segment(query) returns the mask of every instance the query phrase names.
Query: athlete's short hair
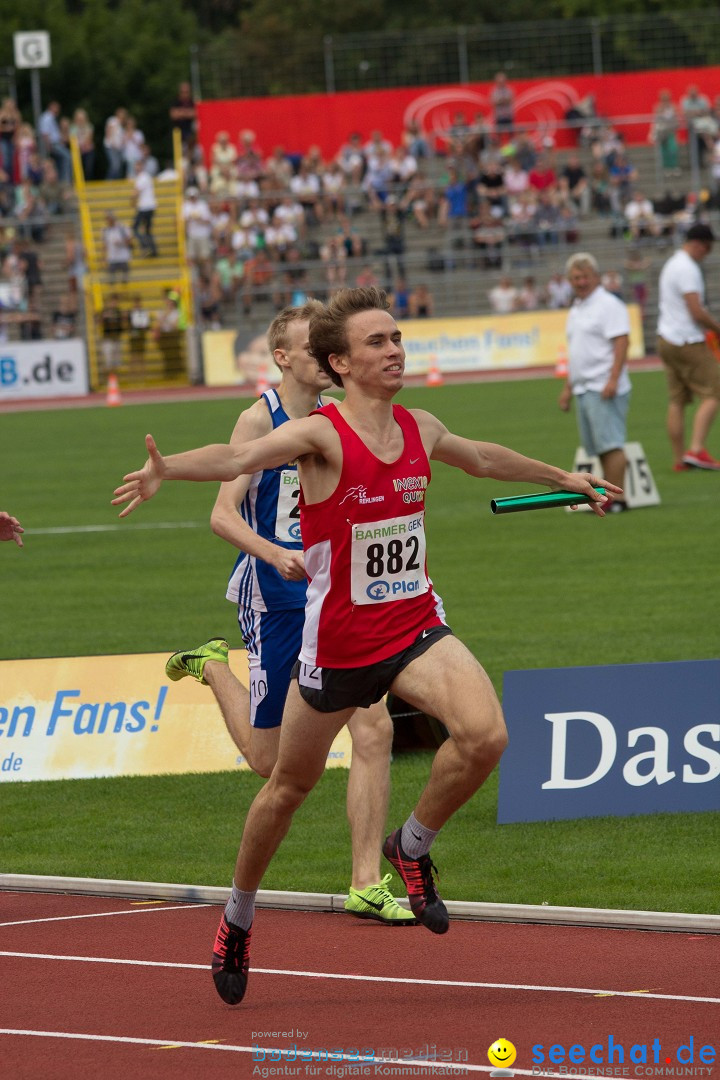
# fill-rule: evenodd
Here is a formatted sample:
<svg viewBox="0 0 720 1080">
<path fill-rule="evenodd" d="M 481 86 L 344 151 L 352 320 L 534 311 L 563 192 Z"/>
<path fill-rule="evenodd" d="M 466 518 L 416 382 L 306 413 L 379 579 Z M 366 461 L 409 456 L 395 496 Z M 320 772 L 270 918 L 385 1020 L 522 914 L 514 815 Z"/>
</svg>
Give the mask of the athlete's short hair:
<svg viewBox="0 0 720 1080">
<path fill-rule="evenodd" d="M 311 318 L 310 327 L 310 351 L 323 371 L 327 373 L 335 385 L 342 386 L 342 379 L 329 363 L 330 355 L 347 355 L 349 348 L 347 333 L 347 322 L 353 315 L 372 310 L 389 310 L 389 303 L 387 295 L 384 291 L 374 287 L 339 290 L 322 310 Z"/>
<path fill-rule="evenodd" d="M 324 310 L 324 306 L 319 300 L 309 300 L 302 305 L 295 307 L 287 307 L 279 312 L 272 321 L 267 332 L 268 347 L 273 355 L 276 349 L 283 349 L 287 347 L 289 326 L 293 323 L 303 321 L 310 321 L 313 316 L 320 311 Z"/>
</svg>

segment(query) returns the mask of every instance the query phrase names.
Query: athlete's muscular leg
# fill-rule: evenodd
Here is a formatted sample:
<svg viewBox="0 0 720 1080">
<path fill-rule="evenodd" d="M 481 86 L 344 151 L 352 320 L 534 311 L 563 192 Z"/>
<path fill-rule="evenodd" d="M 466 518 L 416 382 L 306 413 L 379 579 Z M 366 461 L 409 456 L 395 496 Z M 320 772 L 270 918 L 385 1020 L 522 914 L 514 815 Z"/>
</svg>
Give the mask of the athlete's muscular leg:
<svg viewBox="0 0 720 1080">
<path fill-rule="evenodd" d="M 358 709 L 347 723 L 352 739 L 352 759 L 347 788 L 347 812 L 351 830 L 352 850 L 352 887 L 360 891 L 380 881 L 380 846 L 384 837 L 390 789 L 390 759 L 393 736 L 393 722 L 383 701 L 367 709 Z"/>
<path fill-rule="evenodd" d="M 248 691 L 237 678 L 227 664 L 211 661 L 205 664 L 203 674 L 217 701 L 228 731 L 235 744 L 255 772 L 264 777 L 269 777 L 277 759 L 280 728 L 253 728 L 250 723 L 250 696 Z"/>
<path fill-rule="evenodd" d="M 398 696 L 444 723 L 451 736 L 437 751 L 428 782 L 415 809 L 415 817 L 428 829 L 439 830 L 457 809 L 475 793 L 498 762 L 507 742 L 507 734 L 499 701 L 487 674 L 467 648 L 456 637 L 446 636 L 436 641 L 426 652 L 411 662 L 393 682 L 392 689 Z"/>
<path fill-rule="evenodd" d="M 281 729 L 278 759 L 270 778 L 253 801 L 247 816 L 235 872 L 235 884 L 241 891 L 253 891 L 258 888 L 267 867 L 290 826 L 293 815 L 323 774 L 328 753 L 336 735 L 352 715 L 351 709 L 329 714 L 319 713 L 304 702 L 300 695 L 297 683 L 294 679 L 290 685 Z"/>
</svg>

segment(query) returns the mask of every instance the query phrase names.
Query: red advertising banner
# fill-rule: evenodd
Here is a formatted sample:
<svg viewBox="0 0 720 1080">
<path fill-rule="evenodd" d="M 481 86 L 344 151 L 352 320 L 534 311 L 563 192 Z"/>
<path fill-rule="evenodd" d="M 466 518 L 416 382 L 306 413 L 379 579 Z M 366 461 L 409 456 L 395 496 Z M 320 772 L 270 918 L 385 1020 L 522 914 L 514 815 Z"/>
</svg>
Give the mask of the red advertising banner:
<svg viewBox="0 0 720 1080">
<path fill-rule="evenodd" d="M 209 152 L 218 131 L 226 130 L 235 143 L 241 130 L 250 129 L 255 133 L 260 151 L 268 156 L 278 144 L 289 154 L 302 154 L 311 146 L 318 146 L 326 159 L 333 157 L 352 132 L 358 132 L 365 142 L 376 129 L 395 145 L 409 121 L 416 121 L 431 142 L 440 143 L 460 112 L 469 125 L 479 113 L 488 121 L 491 116 L 490 95 L 492 82 L 338 93 L 209 101 L 198 104 L 200 139 L 209 162 Z M 515 94 L 515 119 L 518 124 L 533 126 L 540 138 L 552 138 L 557 146 L 571 146 L 575 141 L 575 132 L 561 128 L 568 111 L 592 94 L 598 116 L 623 119 L 617 125 L 630 145 L 646 142 L 649 128 L 646 118 L 652 114 L 660 90 L 668 89 L 677 105 L 692 84 L 713 103 L 720 94 L 720 66 L 594 76 L 590 75 L 510 82 Z"/>
</svg>

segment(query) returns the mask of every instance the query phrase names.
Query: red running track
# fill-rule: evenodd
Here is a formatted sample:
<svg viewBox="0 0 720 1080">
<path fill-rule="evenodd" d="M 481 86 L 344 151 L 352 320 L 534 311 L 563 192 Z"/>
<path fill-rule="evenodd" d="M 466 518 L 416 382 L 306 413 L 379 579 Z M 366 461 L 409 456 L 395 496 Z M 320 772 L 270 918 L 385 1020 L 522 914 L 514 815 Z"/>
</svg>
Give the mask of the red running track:
<svg viewBox="0 0 720 1080">
<path fill-rule="evenodd" d="M 487 1049 L 497 1038 L 507 1038 L 517 1047 L 516 1075 L 532 1075 L 534 1045 L 544 1046 L 545 1067 L 557 1074 L 561 1066 L 547 1061 L 549 1046 L 592 1048 L 599 1063 L 565 1064 L 583 1075 L 708 1077 L 710 1046 L 717 1053 L 715 1077 L 720 1069 L 720 940 L 717 936 L 538 925 L 453 922 L 448 934 L 438 938 L 422 928 L 389 928 L 338 914 L 259 910 L 254 931 L 251 974 L 246 1000 L 238 1007 L 227 1007 L 216 995 L 209 971 L 210 953 L 221 911 L 218 906 L 28 893 L 0 893 L 0 1075 L 15 1080 L 69 1080 L 78 1078 L 178 1080 L 274 1076 L 293 1077 L 488 1075 Z M 308 1051 L 373 1055 L 377 1062 L 351 1071 L 339 1060 L 307 1061 Z M 693 1063 L 679 1065 L 676 1052 L 693 1038 Z M 609 1038 L 616 1046 L 611 1064 L 607 1062 Z M 304 1061 L 293 1060 L 293 1047 L 307 1055 Z M 640 1057 L 647 1046 L 647 1063 L 629 1060 Z"/>
</svg>

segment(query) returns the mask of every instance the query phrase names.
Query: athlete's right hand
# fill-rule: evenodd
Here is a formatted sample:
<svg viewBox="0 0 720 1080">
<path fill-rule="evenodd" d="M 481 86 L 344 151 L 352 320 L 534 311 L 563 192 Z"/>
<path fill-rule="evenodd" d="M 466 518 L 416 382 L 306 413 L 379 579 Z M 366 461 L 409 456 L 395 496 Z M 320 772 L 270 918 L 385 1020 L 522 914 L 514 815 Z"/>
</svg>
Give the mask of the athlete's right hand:
<svg viewBox="0 0 720 1080">
<path fill-rule="evenodd" d="M 124 476 L 125 483 L 113 491 L 116 497 L 112 501 L 112 505 L 130 504 L 119 514 L 121 518 L 127 516 L 142 502 L 152 498 L 159 488 L 166 472 L 165 460 L 159 451 L 152 436 L 148 434 L 145 441 L 148 452 L 148 459 L 142 469 Z"/>
<path fill-rule="evenodd" d="M 272 563 L 278 572 L 284 580 L 293 581 L 298 581 L 306 578 L 303 552 L 296 550 L 290 550 L 276 546 Z"/>
</svg>

